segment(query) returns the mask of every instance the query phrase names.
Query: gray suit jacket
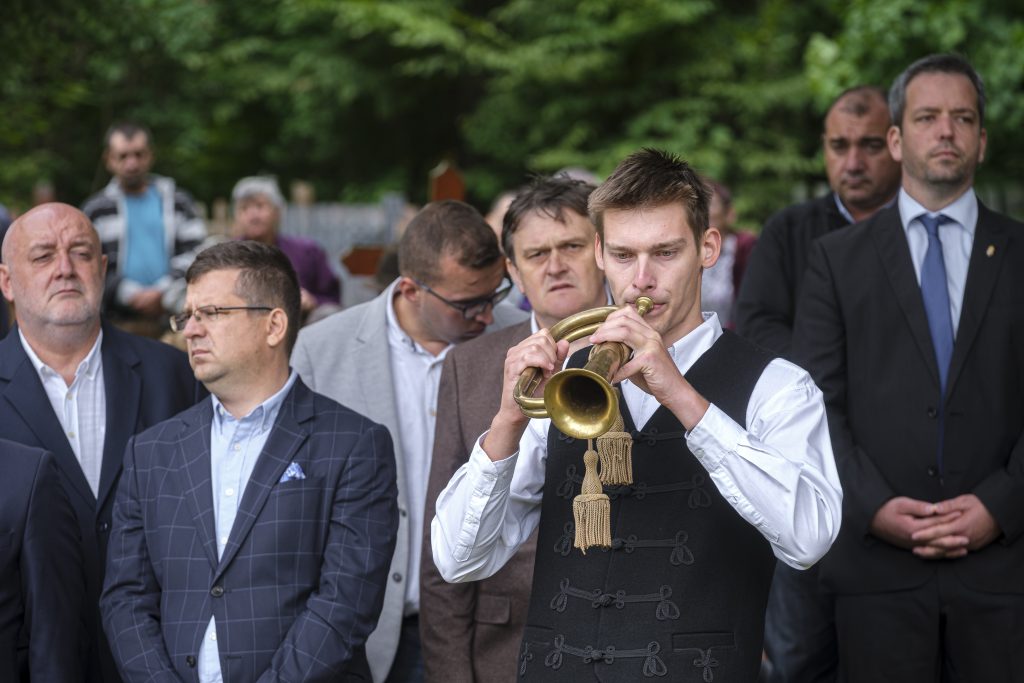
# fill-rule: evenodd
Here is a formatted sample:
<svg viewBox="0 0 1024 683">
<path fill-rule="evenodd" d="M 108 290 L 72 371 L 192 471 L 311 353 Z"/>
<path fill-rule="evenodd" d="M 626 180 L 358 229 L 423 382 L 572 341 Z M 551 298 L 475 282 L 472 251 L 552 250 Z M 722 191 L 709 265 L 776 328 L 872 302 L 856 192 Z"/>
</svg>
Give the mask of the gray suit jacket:
<svg viewBox="0 0 1024 683">
<path fill-rule="evenodd" d="M 387 306 L 394 288 L 394 283 L 373 300 L 339 312 L 301 330 L 291 358 L 291 365 L 312 390 L 331 398 L 385 426 L 392 435 L 396 455 L 399 514 L 398 535 L 382 611 L 377 627 L 367 642 L 366 651 L 374 681 L 380 683 L 386 679 L 397 650 L 403 617 L 405 586 L 411 535 L 423 533 L 421 529 L 410 529 L 408 522 L 408 491 L 390 361 L 386 318 Z M 505 310 L 497 307 L 493 329 L 511 324 Z M 521 321 L 525 313 L 511 309 Z"/>
<path fill-rule="evenodd" d="M 495 575 L 483 581 L 448 585 L 442 578 L 431 558 L 429 522 L 424 534 L 421 579 L 421 610 L 420 625 L 427 683 L 512 683 L 516 678 L 516 663 L 529 603 L 536 546 L 536 533 L 522 546 L 517 554 Z M 445 360 L 438 396 L 437 421 L 428 493 L 429 520 L 436 500 L 455 472 L 466 461 L 480 434 L 488 428 L 499 407 L 504 363 L 507 350 L 530 335 L 530 325 L 528 321 L 468 342 L 451 351 Z"/>
</svg>

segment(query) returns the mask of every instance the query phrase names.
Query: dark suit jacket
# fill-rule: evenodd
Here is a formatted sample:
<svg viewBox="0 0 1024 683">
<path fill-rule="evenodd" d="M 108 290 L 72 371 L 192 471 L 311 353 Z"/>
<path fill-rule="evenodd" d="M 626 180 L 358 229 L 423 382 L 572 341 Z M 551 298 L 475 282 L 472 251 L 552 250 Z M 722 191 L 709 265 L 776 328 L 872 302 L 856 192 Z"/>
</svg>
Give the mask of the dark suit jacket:
<svg viewBox="0 0 1024 683">
<path fill-rule="evenodd" d="M 86 606 L 90 616 L 86 629 L 87 636 L 92 642 L 88 665 L 91 681 L 106 683 L 117 680 L 114 665 L 104 638 L 99 617 L 98 602 L 102 586 L 113 503 L 113 492 L 120 476 L 125 444 L 132 435 L 193 405 L 200 391 L 189 366 L 185 354 L 164 344 L 125 333 L 109 325 L 103 325 L 102 357 L 106 397 L 106 429 L 98 497 L 93 494 L 48 399 L 37 373 L 21 344 L 20 336 L 14 329 L 0 344 L 0 422 L 4 438 L 50 451 L 54 455 L 64 490 L 74 509 L 80 527 L 86 584 Z"/>
<path fill-rule="evenodd" d="M 311 391 L 298 379 L 289 393 L 248 482 L 221 559 L 217 559 L 210 456 L 212 402 L 208 400 L 138 435 L 126 448 L 124 473 L 117 495 L 106 586 L 101 601 L 106 630 L 124 679 L 132 681 L 196 681 L 199 646 L 211 617 L 215 616 L 222 673 L 226 682 L 371 680 L 363 646 L 379 615 L 397 530 L 396 475 L 392 442 L 386 428 Z M 279 481 L 291 462 L 300 466 L 306 478 Z"/>
<path fill-rule="evenodd" d="M 462 344 L 451 350 L 445 360 L 439 389 L 435 437 L 428 491 L 421 574 L 420 624 L 427 683 L 495 683 L 515 681 L 517 673 L 516 663 L 528 609 L 536 547 L 535 533 L 497 574 L 483 581 L 449 585 L 442 579 L 432 559 L 429 528 L 437 498 L 458 468 L 467 461 L 477 439 L 489 426 L 499 407 L 505 357 L 509 348 L 529 336 L 531 324 L 527 321 Z"/>
<path fill-rule="evenodd" d="M 849 224 L 836 207 L 834 194 L 830 192 L 825 196 L 800 204 L 788 207 L 773 215 L 765 224 L 753 251 L 740 287 L 736 306 L 735 325 L 737 333 L 764 348 L 791 360 L 792 334 L 797 302 L 802 287 L 813 240 Z"/>
<path fill-rule="evenodd" d="M 60 485 L 56 466 L 51 453 L 0 439 L 0 480 L 3 484 L 3 493 L 0 497 L 0 680 L 13 683 L 20 680 L 41 683 L 79 683 L 84 680 L 82 630 L 84 599 L 84 577 L 81 565 L 81 543 L 74 513 Z"/>
<path fill-rule="evenodd" d="M 842 593 L 887 591 L 918 586 L 932 575 L 937 565 L 869 535 L 868 526 L 879 507 L 893 495 L 936 501 L 974 492 L 996 520 L 1004 535 L 988 546 L 950 563 L 965 584 L 984 591 L 1024 593 L 1024 504 L 1024 307 L 1024 226 L 979 205 L 979 214 L 945 397 L 940 397 L 938 372 L 924 308 L 897 205 L 884 210 L 868 220 L 817 241 L 797 314 L 794 350 L 825 394 L 835 455 L 844 490 L 843 523 L 838 540 L 823 561 L 822 579 Z M 944 424 L 944 473 L 937 469 L 939 425 Z"/>
</svg>

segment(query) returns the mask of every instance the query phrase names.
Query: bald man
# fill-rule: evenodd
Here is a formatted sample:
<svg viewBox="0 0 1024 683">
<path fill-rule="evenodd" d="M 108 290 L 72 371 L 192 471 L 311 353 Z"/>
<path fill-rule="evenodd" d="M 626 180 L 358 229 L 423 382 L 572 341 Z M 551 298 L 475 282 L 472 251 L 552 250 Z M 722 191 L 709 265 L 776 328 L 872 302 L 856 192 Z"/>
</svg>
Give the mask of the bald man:
<svg viewBox="0 0 1024 683">
<path fill-rule="evenodd" d="M 86 681 L 108 683 L 119 679 L 103 635 L 98 608 L 115 490 L 126 443 L 130 436 L 189 407 L 200 396 L 185 355 L 171 347 L 122 332 L 102 322 L 100 311 L 107 260 L 94 227 L 82 212 L 65 204 L 51 203 L 38 206 L 14 221 L 3 240 L 0 291 L 15 307 L 15 327 L 0 344 L 0 417 L 4 438 L 52 452 L 62 486 L 74 510 L 80 532 L 86 608 L 83 637 L 89 645 L 86 661 Z"/>
</svg>

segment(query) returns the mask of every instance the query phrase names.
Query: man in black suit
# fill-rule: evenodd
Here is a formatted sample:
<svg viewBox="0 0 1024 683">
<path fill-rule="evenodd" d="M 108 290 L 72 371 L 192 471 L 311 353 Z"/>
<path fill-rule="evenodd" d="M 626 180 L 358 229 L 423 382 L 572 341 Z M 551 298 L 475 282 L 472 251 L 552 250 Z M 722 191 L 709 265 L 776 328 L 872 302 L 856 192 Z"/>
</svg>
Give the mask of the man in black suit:
<svg viewBox="0 0 1024 683">
<path fill-rule="evenodd" d="M 886 144 L 886 136 L 891 120 L 883 89 L 871 86 L 859 86 L 845 91 L 837 97 L 826 114 L 822 136 L 824 161 L 831 191 L 821 197 L 785 208 L 768 219 L 754 248 L 736 303 L 736 331 L 756 344 L 790 359 L 795 310 L 812 242 L 819 237 L 871 216 L 894 199 L 900 183 L 900 165 L 892 159 Z"/>
<path fill-rule="evenodd" d="M 0 344 L 0 420 L 4 438 L 50 451 L 54 455 L 61 482 L 80 526 L 86 590 L 85 638 L 89 646 L 86 680 L 107 683 L 119 680 L 102 633 L 98 607 L 116 485 L 121 473 L 124 448 L 131 435 L 173 415 L 196 402 L 197 387 L 184 354 L 166 345 L 124 333 L 101 322 L 100 309 L 106 263 L 96 231 L 83 213 L 66 204 L 50 203 L 32 209 L 13 223 L 3 242 L 0 287 L 5 298 L 15 304 L 17 325 Z"/>
<path fill-rule="evenodd" d="M 84 589 L 84 580 L 81 568 L 79 533 L 73 511 L 60 486 L 58 473 L 52 454 L 0 438 L 0 481 L 4 482 L 4 492 L 0 499 L 0 681 L 47 683 L 80 683 L 83 679 L 80 642 Z"/>
<path fill-rule="evenodd" d="M 823 152 L 831 193 L 784 209 L 769 218 L 753 251 L 736 306 L 736 332 L 770 351 L 792 360 L 793 326 L 798 296 L 802 287 L 813 240 L 868 217 L 893 201 L 899 186 L 900 168 L 890 154 L 885 140 L 891 119 L 884 91 L 877 87 L 861 86 L 840 93 L 829 109 L 824 121 Z M 832 597 L 819 586 L 818 567 L 799 572 L 778 562 L 766 614 L 765 648 L 772 665 L 771 683 L 829 683 L 835 680 L 836 652 Z"/>
<path fill-rule="evenodd" d="M 903 180 L 896 204 L 865 222 L 818 240 L 812 255 L 794 330 L 794 353 L 812 373 L 826 396 L 833 444 L 845 494 L 840 538 L 822 564 L 822 583 L 835 592 L 840 676 L 848 681 L 1019 681 L 1024 664 L 1020 625 L 1024 619 L 1024 505 L 1024 294 L 1024 225 L 990 211 L 977 200 L 971 185 L 986 148 L 984 87 L 967 61 L 952 55 L 932 55 L 912 64 L 893 84 L 889 97 L 894 123 L 888 134 L 889 151 L 902 164 Z"/>
</svg>

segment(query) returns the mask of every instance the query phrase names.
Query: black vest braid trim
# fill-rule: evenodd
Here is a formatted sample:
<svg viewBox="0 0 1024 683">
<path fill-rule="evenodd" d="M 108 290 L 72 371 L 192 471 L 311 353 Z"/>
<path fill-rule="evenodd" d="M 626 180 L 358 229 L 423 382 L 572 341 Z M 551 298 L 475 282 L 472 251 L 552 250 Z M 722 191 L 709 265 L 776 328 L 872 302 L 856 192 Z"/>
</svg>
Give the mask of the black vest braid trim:
<svg viewBox="0 0 1024 683">
<path fill-rule="evenodd" d="M 652 427 L 646 431 L 634 429 L 630 431 L 632 437 L 634 442 L 643 442 L 653 447 L 658 441 L 665 441 L 673 439 L 681 439 L 685 438 L 686 430 L 674 430 L 663 433 L 659 433 L 658 427 Z"/>
<path fill-rule="evenodd" d="M 544 661 L 545 666 L 557 671 L 563 665 L 563 655 L 570 655 L 580 658 L 584 664 L 599 662 L 610 665 L 615 663 L 616 659 L 630 659 L 643 658 L 642 674 L 646 677 L 664 677 L 668 672 L 666 665 L 658 655 L 661 647 L 657 641 L 650 641 L 645 648 L 629 649 L 620 650 L 613 645 L 607 645 L 602 648 L 596 648 L 591 645 L 587 645 L 582 647 L 566 644 L 564 635 L 559 634 L 554 637 L 553 644 L 553 649 L 549 651 Z"/>
<path fill-rule="evenodd" d="M 704 474 L 696 473 L 690 480 L 668 484 L 648 486 L 645 482 L 639 482 L 629 485 L 605 486 L 605 492 L 612 501 L 626 497 L 634 497 L 638 500 L 642 500 L 649 494 L 669 493 L 680 491 L 691 490 L 688 500 L 688 506 L 692 509 L 711 506 L 711 498 L 708 492 L 703 487 L 706 482 Z M 565 478 L 556 489 L 556 494 L 566 500 L 570 500 L 579 492 L 582 481 L 582 476 L 578 474 L 577 464 L 569 464 L 566 469 Z"/>
<path fill-rule="evenodd" d="M 632 534 L 624 538 L 613 538 L 611 547 L 607 549 L 597 548 L 591 552 L 603 553 L 621 551 L 630 554 L 639 549 L 664 548 L 671 548 L 668 560 L 674 566 L 688 566 L 695 563 L 695 558 L 691 549 L 687 546 L 688 534 L 685 530 L 679 530 L 672 539 L 640 539 L 637 535 Z M 553 548 L 554 552 L 564 557 L 569 555 L 572 549 L 575 536 L 575 526 L 573 522 L 567 522 L 563 528 L 563 533 L 557 540 Z"/>
<path fill-rule="evenodd" d="M 698 655 L 692 662 L 693 666 L 702 669 L 702 678 L 705 683 L 713 683 L 714 680 L 713 669 L 719 666 L 719 661 L 712 656 L 712 648 L 709 647 L 707 650 L 696 648 L 688 648 L 696 651 Z"/>
<path fill-rule="evenodd" d="M 534 654 L 530 650 L 531 642 L 524 640 L 522 644 L 521 652 L 519 658 L 520 665 L 519 666 L 519 676 L 523 677 L 526 672 L 528 664 L 534 659 Z"/>
<path fill-rule="evenodd" d="M 574 521 L 565 522 L 562 535 L 556 541 L 553 548 L 556 553 L 564 557 L 568 556 L 573 547 L 575 535 L 575 525 Z"/>
<path fill-rule="evenodd" d="M 663 621 L 667 619 L 678 619 L 680 614 L 678 606 L 671 600 L 672 590 L 669 585 L 662 585 L 657 593 L 630 595 L 624 590 L 620 589 L 613 592 L 605 592 L 602 588 L 583 589 L 572 586 L 569 578 L 563 578 L 559 587 L 559 593 L 550 601 L 550 608 L 558 612 L 564 612 L 570 597 L 576 598 L 590 602 L 591 606 L 596 609 L 613 606 L 621 610 L 628 604 L 656 603 L 655 613 L 656 619 Z"/>
</svg>

